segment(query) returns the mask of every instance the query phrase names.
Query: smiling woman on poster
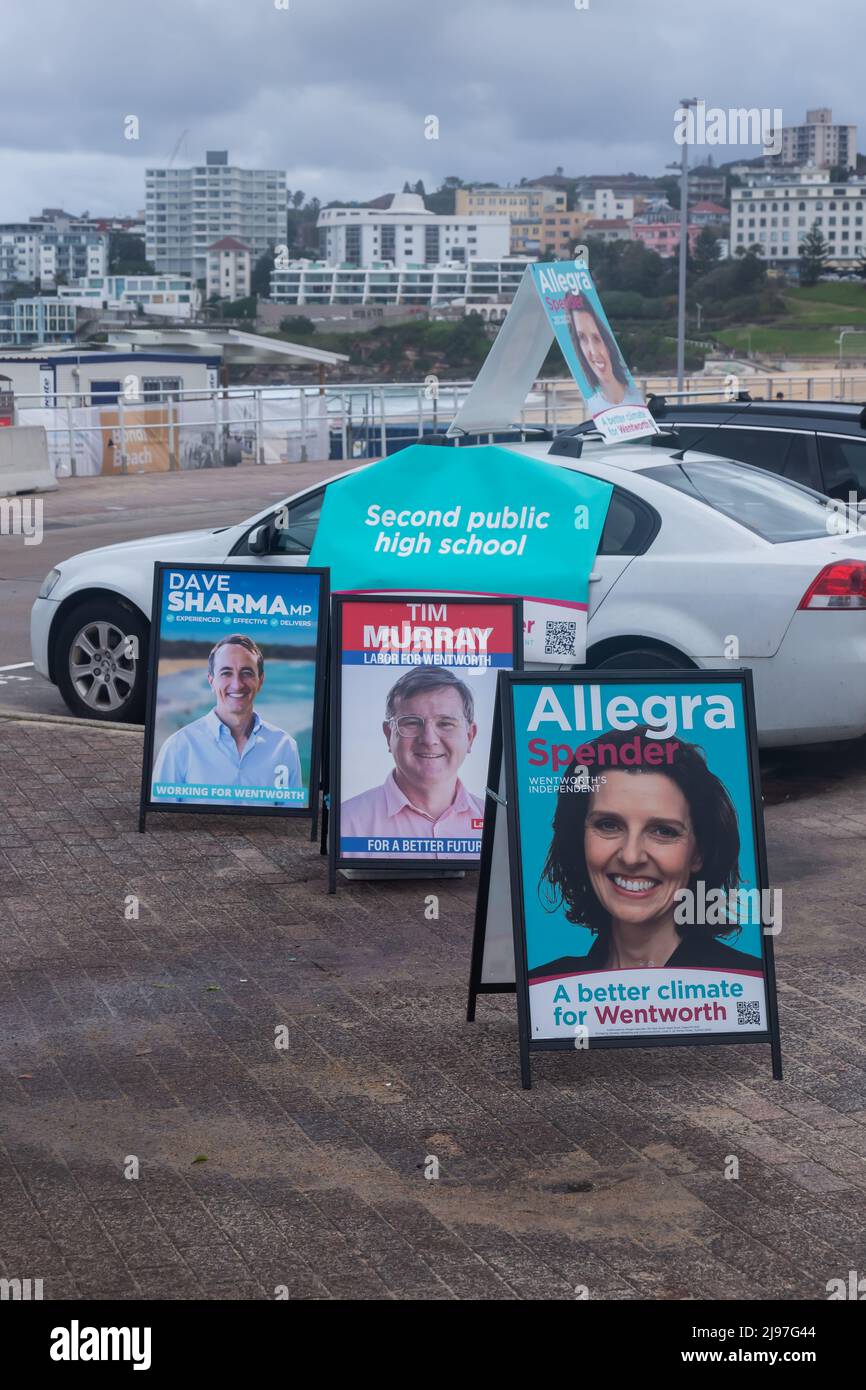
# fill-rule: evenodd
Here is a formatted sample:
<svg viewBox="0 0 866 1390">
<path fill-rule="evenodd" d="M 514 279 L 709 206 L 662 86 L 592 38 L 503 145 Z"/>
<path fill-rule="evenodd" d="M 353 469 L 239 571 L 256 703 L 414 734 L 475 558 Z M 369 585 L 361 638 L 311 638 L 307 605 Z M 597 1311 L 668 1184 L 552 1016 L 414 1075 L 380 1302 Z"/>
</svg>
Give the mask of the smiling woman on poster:
<svg viewBox="0 0 866 1390">
<path fill-rule="evenodd" d="M 567 294 L 565 303 L 567 327 L 571 344 L 590 391 L 586 402 L 593 416 L 608 407 L 620 405 L 643 405 L 644 401 L 628 370 L 611 332 L 586 295 Z"/>
<path fill-rule="evenodd" d="M 643 728 L 629 734 L 610 730 L 585 747 L 596 754 L 592 767 L 604 769 L 590 781 L 585 761 L 572 760 L 560 785 L 550 845 L 539 886 L 549 910 L 562 909 L 568 921 L 591 930 L 596 938 L 586 956 L 561 958 L 530 970 L 530 979 L 562 973 L 659 967 L 756 970 L 760 960 L 715 938 L 740 932 L 737 924 L 678 926 L 675 911 L 681 889 L 732 892 L 739 884 L 740 839 L 735 808 L 723 783 L 709 770 L 699 747 L 680 741 L 666 746 L 667 762 L 661 767 L 643 756 L 635 766 L 612 766 L 597 755 L 600 744 L 619 749 L 626 741 L 657 749 L 660 743 Z"/>
</svg>

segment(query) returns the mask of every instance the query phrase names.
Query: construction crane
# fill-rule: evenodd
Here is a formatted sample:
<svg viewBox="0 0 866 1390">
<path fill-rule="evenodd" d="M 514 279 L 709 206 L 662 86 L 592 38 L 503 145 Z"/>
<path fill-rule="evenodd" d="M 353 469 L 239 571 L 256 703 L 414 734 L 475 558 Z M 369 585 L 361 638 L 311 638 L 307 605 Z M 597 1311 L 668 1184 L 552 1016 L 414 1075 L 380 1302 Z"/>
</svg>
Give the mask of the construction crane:
<svg viewBox="0 0 866 1390">
<path fill-rule="evenodd" d="M 168 167 L 172 167 L 186 136 L 190 133 L 189 129 L 183 129 L 175 144 L 169 160 Z"/>
</svg>

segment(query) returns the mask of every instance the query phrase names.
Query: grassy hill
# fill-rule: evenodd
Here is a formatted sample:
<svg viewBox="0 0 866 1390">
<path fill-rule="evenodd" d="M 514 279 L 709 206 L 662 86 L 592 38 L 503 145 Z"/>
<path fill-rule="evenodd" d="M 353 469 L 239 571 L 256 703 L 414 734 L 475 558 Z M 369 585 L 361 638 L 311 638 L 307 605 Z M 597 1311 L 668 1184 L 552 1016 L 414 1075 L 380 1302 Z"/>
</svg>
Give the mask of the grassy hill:
<svg viewBox="0 0 866 1390">
<path fill-rule="evenodd" d="M 864 335 L 845 337 L 845 355 L 866 355 L 866 284 L 850 282 L 825 282 L 809 288 L 786 287 L 782 292 L 784 311 L 769 322 L 747 323 L 737 327 L 720 329 L 714 336 L 723 344 L 738 351 L 747 352 L 751 333 L 752 351 L 759 355 L 780 356 L 817 356 L 838 357 L 838 340 L 840 327 L 864 328 Z"/>
</svg>

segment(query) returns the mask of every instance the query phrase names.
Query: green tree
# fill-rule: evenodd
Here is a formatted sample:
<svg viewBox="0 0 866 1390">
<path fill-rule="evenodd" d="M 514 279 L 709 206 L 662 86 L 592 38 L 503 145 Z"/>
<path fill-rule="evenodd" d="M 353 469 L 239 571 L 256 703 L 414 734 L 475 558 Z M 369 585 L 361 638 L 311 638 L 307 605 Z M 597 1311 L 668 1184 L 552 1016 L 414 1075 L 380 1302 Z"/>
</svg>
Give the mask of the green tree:
<svg viewBox="0 0 866 1390">
<path fill-rule="evenodd" d="M 653 296 L 668 292 L 669 287 L 665 284 L 670 268 L 662 257 L 639 241 L 624 241 L 614 243 L 619 249 L 619 288 L 625 291 L 633 291 L 646 296 Z"/>
<path fill-rule="evenodd" d="M 250 287 L 252 295 L 267 298 L 270 293 L 270 277 L 275 263 L 275 247 L 270 247 L 256 262 L 251 275 Z"/>
<path fill-rule="evenodd" d="M 813 286 L 817 283 L 822 272 L 830 251 L 828 243 L 824 241 L 817 222 L 815 222 L 799 247 L 800 284 L 805 287 Z"/>
<path fill-rule="evenodd" d="M 691 268 L 694 275 L 699 278 L 707 274 L 715 268 L 719 260 L 719 253 L 716 234 L 710 227 L 705 226 L 701 230 L 695 242 Z"/>
<path fill-rule="evenodd" d="M 315 326 L 312 320 L 306 316 L 298 315 L 286 317 L 280 320 L 279 329 L 281 333 L 296 336 L 307 336 L 315 332 Z"/>
<path fill-rule="evenodd" d="M 256 297 L 253 295 L 242 299 L 224 304 L 221 308 L 221 312 L 224 318 L 242 319 L 251 321 L 255 319 L 256 309 Z"/>
<path fill-rule="evenodd" d="M 126 232 L 117 231 L 109 233 L 108 262 L 108 274 L 137 275 L 155 273 L 151 263 L 147 261 L 145 254 L 145 243 L 143 238 Z"/>
</svg>

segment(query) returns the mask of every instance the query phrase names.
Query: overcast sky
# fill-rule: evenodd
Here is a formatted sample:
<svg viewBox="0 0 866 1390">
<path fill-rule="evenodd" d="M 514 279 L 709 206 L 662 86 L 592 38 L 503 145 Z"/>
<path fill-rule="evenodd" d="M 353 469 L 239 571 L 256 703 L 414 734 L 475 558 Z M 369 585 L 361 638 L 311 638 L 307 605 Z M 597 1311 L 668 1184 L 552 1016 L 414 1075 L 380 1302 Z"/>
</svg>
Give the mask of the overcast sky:
<svg viewBox="0 0 866 1390">
<path fill-rule="evenodd" d="M 167 164 L 180 139 L 176 164 L 203 163 L 205 149 L 229 149 L 230 163 L 286 169 L 289 187 L 322 199 L 367 199 L 421 178 L 432 189 L 446 175 L 513 183 L 563 167 L 568 174 L 636 171 L 657 174 L 681 153 L 672 136 L 679 98 L 701 96 L 709 107 L 782 108 L 785 124 L 802 121 L 807 106 L 832 105 L 835 120 L 860 124 L 860 147 L 866 149 L 863 66 L 866 13 L 852 0 L 724 0 L 591 0 L 584 11 L 571 0 L 157 0 L 38 0 L 4 0 L 2 11 L 3 80 L 0 95 L 3 172 L 0 221 L 25 219 L 49 205 L 73 212 L 131 214 L 144 207 L 144 168 Z M 124 118 L 138 117 L 140 139 L 124 139 Z M 718 160 L 760 152 L 706 147 Z M 439 139 L 425 139 L 425 117 L 438 117 Z"/>
</svg>

